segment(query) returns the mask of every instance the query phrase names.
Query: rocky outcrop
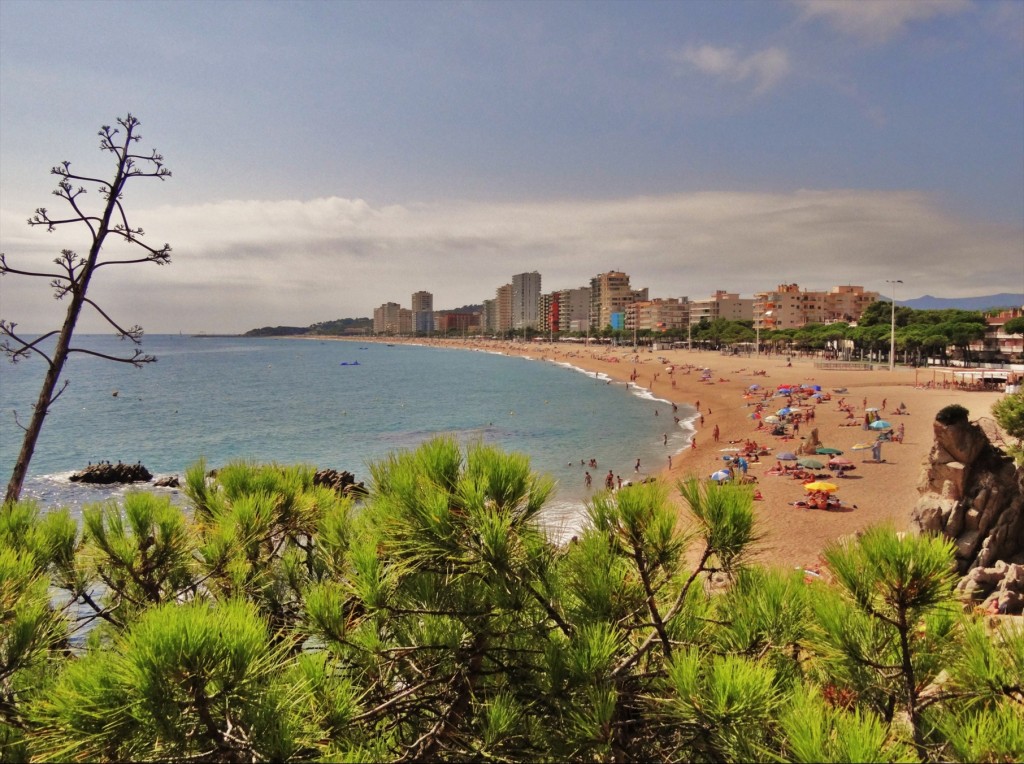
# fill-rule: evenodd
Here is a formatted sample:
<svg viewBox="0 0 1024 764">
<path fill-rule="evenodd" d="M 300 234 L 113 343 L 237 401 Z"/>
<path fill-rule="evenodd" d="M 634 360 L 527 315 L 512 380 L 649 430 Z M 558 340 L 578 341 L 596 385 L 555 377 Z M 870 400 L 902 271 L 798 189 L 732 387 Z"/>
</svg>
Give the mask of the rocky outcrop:
<svg viewBox="0 0 1024 764">
<path fill-rule="evenodd" d="M 341 495 L 357 498 L 364 496 L 368 493 L 362 482 L 356 482 L 354 475 L 347 471 L 338 471 L 330 469 L 316 471 L 313 481 L 314 485 L 327 487 L 331 488 Z"/>
<path fill-rule="evenodd" d="M 991 444 L 979 425 L 967 421 L 966 410 L 950 406 L 957 410 L 944 416 L 942 411 L 933 425 L 935 440 L 919 484 L 920 497 L 911 515 L 911 527 L 919 532 L 942 533 L 954 542 L 958 572 L 966 577 L 960 583 L 960 590 L 979 600 L 996 598 L 1005 612 L 1019 612 L 1024 602 L 1024 521 L 1024 469 L 1018 468 L 1010 457 Z"/>
<path fill-rule="evenodd" d="M 149 482 L 153 476 L 141 463 L 131 464 L 101 462 L 94 465 L 90 464 L 86 469 L 72 475 L 69 479 L 73 482 L 79 482 L 95 484 L 117 484 L 139 482 Z"/>
<path fill-rule="evenodd" d="M 991 568 L 978 567 L 971 569 L 958 585 L 956 589 L 972 600 L 981 602 L 984 609 L 1004 614 L 1021 613 L 1024 609 L 1024 565 L 999 561 Z"/>
<path fill-rule="evenodd" d="M 153 484 L 155 487 L 180 488 L 180 479 L 176 476 L 172 475 L 170 476 L 166 476 L 156 479 Z"/>
<path fill-rule="evenodd" d="M 801 455 L 810 455 L 812 456 L 817 454 L 817 449 L 823 445 L 820 440 L 818 430 L 817 428 L 813 428 L 810 433 L 809 437 L 803 442 L 797 450 L 797 453 Z"/>
</svg>

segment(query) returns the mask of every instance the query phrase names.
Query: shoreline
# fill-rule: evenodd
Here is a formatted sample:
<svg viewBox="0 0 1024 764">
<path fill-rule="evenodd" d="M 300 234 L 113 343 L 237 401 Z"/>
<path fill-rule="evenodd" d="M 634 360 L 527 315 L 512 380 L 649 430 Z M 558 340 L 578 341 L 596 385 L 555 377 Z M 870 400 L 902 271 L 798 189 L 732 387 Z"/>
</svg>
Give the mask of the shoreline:
<svg viewBox="0 0 1024 764">
<path fill-rule="evenodd" d="M 411 344 L 491 352 L 565 364 L 619 383 L 644 388 L 653 399 L 697 409 L 692 425 L 696 447 L 668 450 L 673 464 L 641 473 L 668 482 L 671 498 L 685 518 L 687 511 L 673 485 L 692 474 L 704 479 L 724 465 L 722 457 L 750 438 L 773 452 L 748 469 L 764 499 L 755 503 L 758 539 L 754 545 L 753 562 L 795 567 L 815 565 L 825 544 L 871 525 L 888 522 L 905 531 L 918 497 L 917 485 L 933 443 L 932 423 L 938 410 L 954 402 L 967 407 L 972 421 L 991 418 L 990 408 L 1004 393 L 917 385 L 920 369 L 818 369 L 813 359 L 793 356 L 791 367 L 781 355 L 731 356 L 712 351 L 688 350 L 634 351 L 629 347 L 585 346 L 560 342 L 537 344 L 487 341 L 387 338 L 388 344 Z M 840 449 L 855 464 L 848 477 L 835 481 L 845 510 L 827 511 L 794 507 L 792 503 L 805 497 L 801 480 L 765 474 L 776 461 L 774 455 L 784 450 L 796 451 L 815 428 L 823 445 Z M 774 391 L 781 383 L 818 385 L 833 398 L 813 405 L 814 421 L 802 422 L 797 436 L 785 439 L 757 430 L 750 416 L 758 398 L 747 390 L 753 383 Z M 870 462 L 870 451 L 849 451 L 853 444 L 875 438 L 858 424 L 866 408 L 879 408 L 884 419 L 905 427 L 904 443 L 884 443 L 881 463 Z M 851 407 L 854 419 L 836 406 L 841 398 Z M 898 405 L 905 404 L 908 415 L 895 416 Z M 720 434 L 717 444 L 712 435 L 717 425 Z M 770 409 L 783 404 L 768 400 Z M 379 342 L 367 337 L 352 341 Z"/>
</svg>

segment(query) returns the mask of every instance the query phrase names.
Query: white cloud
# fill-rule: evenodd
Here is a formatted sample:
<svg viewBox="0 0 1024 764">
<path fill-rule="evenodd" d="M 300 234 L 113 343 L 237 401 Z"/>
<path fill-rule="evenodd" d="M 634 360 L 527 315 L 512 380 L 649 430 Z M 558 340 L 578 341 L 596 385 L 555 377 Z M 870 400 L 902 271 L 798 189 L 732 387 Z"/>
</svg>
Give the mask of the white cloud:
<svg viewBox="0 0 1024 764">
<path fill-rule="evenodd" d="M 742 57 L 735 49 L 708 45 L 688 47 L 672 56 L 675 61 L 691 66 L 702 72 L 732 83 L 753 83 L 755 93 L 762 94 L 773 88 L 789 74 L 791 68 L 788 55 L 785 50 L 774 47 L 752 53 Z"/>
<path fill-rule="evenodd" d="M 972 6 L 970 0 L 792 0 L 802 8 L 802 18 L 807 19 L 822 19 L 843 34 L 874 43 L 884 42 L 894 37 L 910 24 L 943 15 L 954 15 L 969 10 Z"/>
<path fill-rule="evenodd" d="M 469 202 L 377 207 L 360 200 L 326 198 L 303 201 L 251 201 L 139 210 L 134 222 L 174 246 L 173 262 L 167 267 L 127 266 L 99 271 L 90 293 L 120 321 L 141 324 L 149 331 L 242 331 L 262 325 L 300 325 L 347 316 L 368 316 L 382 302 L 395 301 L 407 306 L 412 291 L 431 290 L 439 309 L 487 300 L 517 272 L 539 270 L 545 291 L 586 285 L 595 274 L 617 268 L 630 273 L 635 287 L 649 286 L 652 296 L 705 297 L 718 288 L 747 295 L 791 281 L 813 290 L 853 283 L 884 292 L 886 278 L 902 278 L 907 298 L 927 293 L 948 297 L 1024 291 L 1024 230 L 956 217 L 920 193 L 847 190 L 818 190 L 787 193 L 704 193 L 596 201 L 586 199 L 495 204 Z M 40 280 L 7 276 L 0 280 L 1 316 L 34 330 L 59 325 L 63 304 L 50 300 Z M 0 215 L 4 250 L 13 266 L 43 268 L 64 242 L 24 226 L 23 216 Z M 92 320 L 83 329 L 97 331 L 103 326 Z"/>
</svg>

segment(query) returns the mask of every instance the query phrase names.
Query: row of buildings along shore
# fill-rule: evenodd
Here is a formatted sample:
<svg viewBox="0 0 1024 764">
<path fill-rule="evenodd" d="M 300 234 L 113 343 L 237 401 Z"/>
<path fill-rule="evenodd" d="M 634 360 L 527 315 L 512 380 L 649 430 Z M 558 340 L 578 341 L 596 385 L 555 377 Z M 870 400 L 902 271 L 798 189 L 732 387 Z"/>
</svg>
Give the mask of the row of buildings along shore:
<svg viewBox="0 0 1024 764">
<path fill-rule="evenodd" d="M 781 284 L 775 289 L 746 298 L 721 290 L 705 299 L 691 300 L 687 297 L 650 298 L 648 287 L 634 289 L 626 272 L 610 271 L 591 278 L 589 285 L 543 293 L 541 274 L 535 271 L 513 275 L 511 282 L 497 288 L 493 299 L 484 300 L 479 310 L 434 311 L 432 293 L 423 290 L 412 294 L 410 309 L 389 301 L 374 310 L 373 333 L 399 336 L 455 333 L 501 335 L 514 331 L 532 330 L 538 333 L 599 333 L 606 329 L 659 333 L 674 331 L 718 319 L 751 321 L 758 331 L 797 328 L 813 323 L 856 322 L 867 306 L 878 299 L 880 294 L 852 285 L 836 286 L 827 291 L 810 291 L 793 284 Z"/>
</svg>

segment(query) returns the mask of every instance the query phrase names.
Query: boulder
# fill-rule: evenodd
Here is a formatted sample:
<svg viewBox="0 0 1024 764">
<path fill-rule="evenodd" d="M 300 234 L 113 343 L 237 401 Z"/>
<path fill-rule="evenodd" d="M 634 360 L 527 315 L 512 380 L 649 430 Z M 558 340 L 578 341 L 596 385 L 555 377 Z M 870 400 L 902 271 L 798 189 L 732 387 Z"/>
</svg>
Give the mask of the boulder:
<svg viewBox="0 0 1024 764">
<path fill-rule="evenodd" d="M 918 502 L 913 511 L 911 517 L 911 524 L 918 532 L 941 532 L 944 527 L 942 508 L 935 502 L 929 500 L 930 497 L 923 497 Z"/>
</svg>

